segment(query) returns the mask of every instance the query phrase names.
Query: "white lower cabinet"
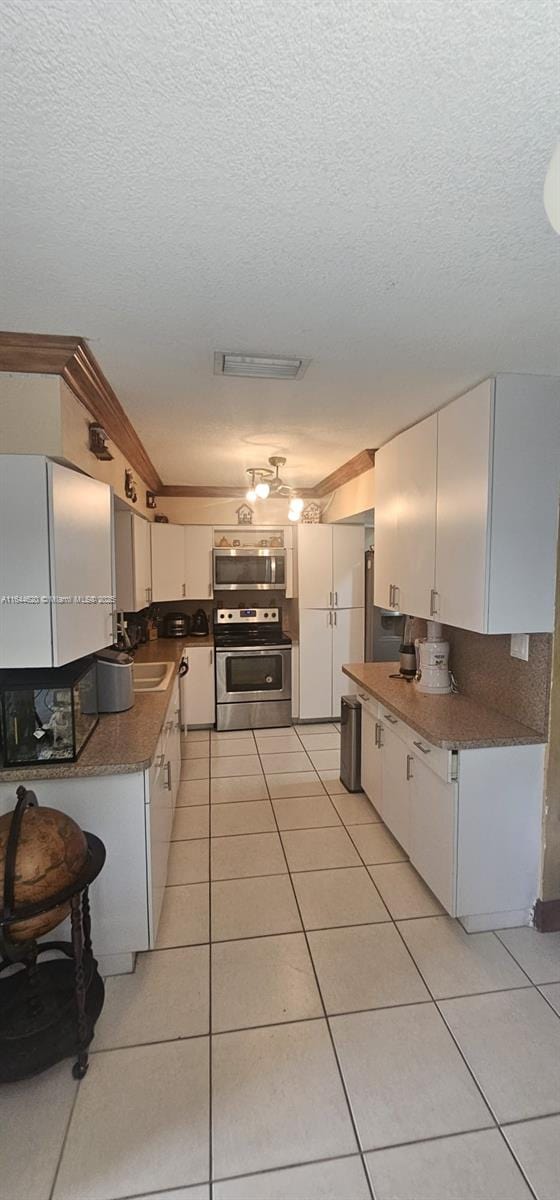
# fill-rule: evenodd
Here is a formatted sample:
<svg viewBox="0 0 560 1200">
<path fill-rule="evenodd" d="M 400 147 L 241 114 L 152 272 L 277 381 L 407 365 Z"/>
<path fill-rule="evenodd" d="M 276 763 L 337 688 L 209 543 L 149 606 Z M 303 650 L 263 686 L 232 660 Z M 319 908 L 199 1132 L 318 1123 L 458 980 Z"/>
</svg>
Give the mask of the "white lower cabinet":
<svg viewBox="0 0 560 1200">
<path fill-rule="evenodd" d="M 166 880 L 170 840 L 180 774 L 179 683 L 175 681 L 152 766 L 144 772 L 60 779 L 48 778 L 31 781 L 30 786 L 41 805 L 59 809 L 73 818 L 83 830 L 93 833 L 103 841 L 107 855 L 102 871 L 90 889 L 93 949 L 105 975 L 133 969 L 133 954 L 154 947 Z M 0 816 L 15 808 L 17 783 L 0 783 Z M 69 939 L 68 921 L 47 939 Z"/>
<path fill-rule="evenodd" d="M 188 664 L 188 672 L 181 679 L 181 723 L 184 730 L 192 726 L 204 726 L 213 725 L 215 721 L 215 684 L 214 651 L 213 647 L 203 646 L 190 646 L 184 650 L 183 658 Z"/>
<path fill-rule="evenodd" d="M 362 787 L 428 886 L 451 916 L 458 917 L 469 932 L 529 923 L 538 893 L 545 745 L 531 745 L 474 749 L 453 752 L 432 745 L 373 698 L 360 696 L 362 707 Z"/>
<path fill-rule="evenodd" d="M 433 772 L 420 757 L 415 755 L 412 764 L 412 777 L 410 793 L 410 838 L 409 853 L 412 863 L 445 908 L 452 915 L 456 915 L 457 841 L 458 784 L 454 782 L 447 782 Z"/>
<path fill-rule="evenodd" d="M 363 658 L 364 608 L 344 609 L 300 609 L 299 620 L 299 717 L 303 720 L 340 717 L 340 703 L 342 694 L 356 692 L 356 688 L 352 681 L 342 673 L 342 664 L 359 661 Z"/>
<path fill-rule="evenodd" d="M 378 738 L 378 733 L 380 726 L 377 716 L 377 703 L 366 698 L 360 696 L 362 708 L 361 751 L 361 778 L 362 788 L 382 817 L 382 775 L 381 771 L 382 763 L 381 749 Z"/>
<path fill-rule="evenodd" d="M 383 819 L 394 836 L 406 852 L 410 852 L 410 800 L 411 756 L 407 746 L 384 719 L 381 736 L 382 764 Z"/>
</svg>

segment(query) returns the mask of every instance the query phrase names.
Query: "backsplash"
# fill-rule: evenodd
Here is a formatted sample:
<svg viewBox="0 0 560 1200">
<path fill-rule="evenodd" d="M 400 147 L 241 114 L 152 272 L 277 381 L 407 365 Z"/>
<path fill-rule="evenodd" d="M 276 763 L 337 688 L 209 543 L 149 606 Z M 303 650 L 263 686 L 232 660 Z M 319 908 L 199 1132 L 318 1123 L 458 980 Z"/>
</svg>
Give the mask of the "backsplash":
<svg viewBox="0 0 560 1200">
<path fill-rule="evenodd" d="M 444 625 L 443 635 L 450 645 L 450 666 L 460 691 L 492 708 L 519 721 L 540 732 L 546 732 L 547 728 L 551 669 L 552 634 L 532 634 L 529 638 L 529 658 L 527 662 L 510 657 L 510 635 L 484 635 Z M 426 633 L 426 622 L 416 618 L 413 622 L 413 637 L 424 637 Z"/>
<path fill-rule="evenodd" d="M 211 630 L 213 621 L 213 609 L 219 607 L 225 608 L 256 607 L 280 607 L 282 611 L 282 621 L 284 631 L 291 633 L 293 637 L 297 636 L 297 601 L 284 598 L 281 593 L 277 595 L 266 593 L 266 598 L 263 593 L 247 591 L 248 592 L 223 593 L 222 597 L 211 600 L 207 599 L 201 601 L 180 599 L 175 601 L 155 603 L 153 607 L 157 610 L 158 626 L 162 625 L 165 614 L 171 612 L 185 613 L 192 616 L 200 607 L 206 612 Z"/>
</svg>

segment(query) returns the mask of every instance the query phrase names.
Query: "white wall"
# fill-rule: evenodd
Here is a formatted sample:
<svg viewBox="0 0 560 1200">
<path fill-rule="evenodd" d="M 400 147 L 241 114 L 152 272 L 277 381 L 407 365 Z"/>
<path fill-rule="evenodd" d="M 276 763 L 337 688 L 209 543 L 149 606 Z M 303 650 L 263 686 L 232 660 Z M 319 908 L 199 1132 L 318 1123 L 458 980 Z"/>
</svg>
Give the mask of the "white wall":
<svg viewBox="0 0 560 1200">
<path fill-rule="evenodd" d="M 323 521 L 336 522 L 364 512 L 373 509 L 375 505 L 375 469 L 372 467 L 339 488 L 325 500 L 321 502 L 323 506 Z"/>
<path fill-rule="evenodd" d="M 244 502 L 243 497 L 236 498 L 176 497 L 171 498 L 157 497 L 157 511 L 169 517 L 170 522 L 183 524 L 236 525 L 238 520 L 236 511 Z M 256 501 L 251 506 L 253 510 L 253 525 L 283 526 L 288 524 L 288 499 L 278 500 Z"/>
</svg>

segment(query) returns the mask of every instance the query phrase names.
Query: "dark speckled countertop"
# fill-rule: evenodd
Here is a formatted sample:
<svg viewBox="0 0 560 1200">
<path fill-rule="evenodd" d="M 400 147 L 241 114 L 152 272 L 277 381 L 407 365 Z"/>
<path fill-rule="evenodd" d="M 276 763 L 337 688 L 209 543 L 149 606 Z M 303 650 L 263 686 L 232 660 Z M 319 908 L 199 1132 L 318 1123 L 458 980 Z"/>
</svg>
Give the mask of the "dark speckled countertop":
<svg viewBox="0 0 560 1200">
<path fill-rule="evenodd" d="M 359 663 L 344 665 L 342 669 L 359 687 L 380 702 L 432 744 L 448 750 L 460 750 L 544 743 L 547 739 L 543 734 L 462 694 L 454 694 L 439 696 L 423 694 L 413 684 L 403 680 L 389 677 L 400 669 L 398 663 Z"/>
<path fill-rule="evenodd" d="M 22 782 L 50 778 L 60 779 L 107 775 L 125 774 L 143 771 L 151 765 L 176 676 L 174 673 L 166 691 L 136 694 L 133 707 L 125 712 L 114 714 L 101 714 L 97 726 L 76 763 L 41 763 L 34 767 L 0 768 L 0 782 Z M 212 636 L 203 638 L 157 639 L 140 646 L 134 653 L 135 662 L 175 661 L 178 667 L 184 646 L 213 646 Z"/>
</svg>

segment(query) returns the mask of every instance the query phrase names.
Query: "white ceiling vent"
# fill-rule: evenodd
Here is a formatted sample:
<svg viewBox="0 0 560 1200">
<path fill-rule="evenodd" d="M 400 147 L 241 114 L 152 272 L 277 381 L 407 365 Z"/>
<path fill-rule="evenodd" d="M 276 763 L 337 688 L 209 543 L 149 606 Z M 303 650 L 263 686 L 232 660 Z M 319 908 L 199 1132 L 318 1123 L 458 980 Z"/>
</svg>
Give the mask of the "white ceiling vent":
<svg viewBox="0 0 560 1200">
<path fill-rule="evenodd" d="M 214 352 L 214 374 L 260 378 L 283 379 L 294 380 L 302 377 L 309 364 L 309 359 L 281 357 L 275 357 L 260 355 L 246 355 L 227 352 Z"/>
</svg>

